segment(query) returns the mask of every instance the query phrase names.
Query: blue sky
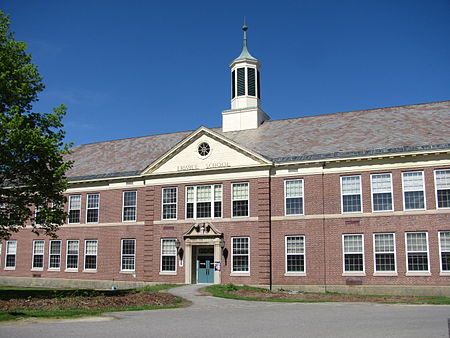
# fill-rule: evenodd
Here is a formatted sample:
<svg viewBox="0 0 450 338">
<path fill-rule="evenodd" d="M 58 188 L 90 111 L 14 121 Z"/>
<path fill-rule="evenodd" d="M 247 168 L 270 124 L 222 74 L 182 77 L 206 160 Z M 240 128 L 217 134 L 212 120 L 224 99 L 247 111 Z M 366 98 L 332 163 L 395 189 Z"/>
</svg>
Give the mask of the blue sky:
<svg viewBox="0 0 450 338">
<path fill-rule="evenodd" d="M 16 39 L 25 41 L 47 85 L 34 109 L 38 111 L 46 111 L 62 103 L 70 107 L 65 119 L 66 139 L 75 145 L 108 140 L 195 129 L 202 125 L 209 127 L 221 127 L 221 111 L 230 108 L 230 78 L 228 65 L 241 52 L 243 16 L 247 17 L 249 51 L 262 62 L 261 75 L 262 108 L 274 119 L 446 100 L 450 100 L 450 0 L 421 0 L 336 1 L 328 0 L 288 1 L 126 1 L 104 0 L 53 1 L 11 0 L 3 3 L 1 9 L 9 14 Z"/>
</svg>

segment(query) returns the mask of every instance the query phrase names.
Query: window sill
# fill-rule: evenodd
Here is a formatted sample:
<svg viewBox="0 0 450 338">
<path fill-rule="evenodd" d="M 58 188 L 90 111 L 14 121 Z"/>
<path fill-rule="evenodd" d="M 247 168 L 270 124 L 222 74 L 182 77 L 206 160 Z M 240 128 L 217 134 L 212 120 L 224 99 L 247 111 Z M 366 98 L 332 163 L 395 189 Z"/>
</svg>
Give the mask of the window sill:
<svg viewBox="0 0 450 338">
<path fill-rule="evenodd" d="M 63 271 L 65 272 L 78 272 L 78 269 L 67 269 L 65 270 Z"/>
<path fill-rule="evenodd" d="M 440 276 L 449 276 L 450 278 L 450 272 L 442 272 L 441 271 Z"/>
<path fill-rule="evenodd" d="M 250 272 L 232 272 L 231 271 L 230 276 L 235 277 L 239 277 L 250 276 Z"/>
<path fill-rule="evenodd" d="M 93 269 L 91 270 L 83 270 L 83 272 L 88 273 L 97 273 L 97 272 L 96 268 L 95 270 Z"/>
<path fill-rule="evenodd" d="M 128 274 L 135 275 L 135 270 L 121 270 L 120 273 L 123 274 Z"/>
<path fill-rule="evenodd" d="M 36 272 L 34 271 L 40 271 L 38 272 L 45 270 L 42 268 L 32 268 L 30 271 Z"/>
<path fill-rule="evenodd" d="M 429 272 L 406 272 L 405 276 L 430 276 L 433 275 Z"/>
<path fill-rule="evenodd" d="M 344 277 L 365 277 L 366 275 L 365 273 L 361 272 L 353 272 L 355 273 L 350 272 L 346 272 L 341 275 Z"/>
<path fill-rule="evenodd" d="M 15 270 L 15 267 L 5 267 L 4 270 L 8 270 L 12 271 Z"/>
<path fill-rule="evenodd" d="M 306 276 L 306 273 L 304 272 L 287 272 L 283 275 L 289 277 L 299 277 Z"/>
<path fill-rule="evenodd" d="M 373 276 L 378 277 L 385 277 L 394 276 L 398 276 L 398 273 L 394 272 L 374 272 Z"/>
<path fill-rule="evenodd" d="M 159 275 L 167 275 L 172 276 L 177 275 L 177 272 L 175 271 L 161 271 L 160 270 Z"/>
<path fill-rule="evenodd" d="M 47 271 L 52 272 L 52 271 L 55 272 L 59 272 L 60 270 L 60 268 L 50 268 L 48 269 L 47 270 Z"/>
</svg>

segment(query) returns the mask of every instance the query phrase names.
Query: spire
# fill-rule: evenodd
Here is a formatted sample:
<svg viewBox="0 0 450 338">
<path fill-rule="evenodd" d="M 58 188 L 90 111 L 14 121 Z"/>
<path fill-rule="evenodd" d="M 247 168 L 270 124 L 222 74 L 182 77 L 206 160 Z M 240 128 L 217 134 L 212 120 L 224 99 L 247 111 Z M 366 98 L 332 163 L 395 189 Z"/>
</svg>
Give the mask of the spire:
<svg viewBox="0 0 450 338">
<path fill-rule="evenodd" d="M 249 52 L 247 48 L 247 38 L 246 31 L 248 30 L 248 26 L 246 26 L 245 21 L 244 19 L 244 24 L 242 28 L 243 32 L 243 48 L 240 55 L 235 60 L 245 59 L 249 59 L 256 60 Z"/>
</svg>

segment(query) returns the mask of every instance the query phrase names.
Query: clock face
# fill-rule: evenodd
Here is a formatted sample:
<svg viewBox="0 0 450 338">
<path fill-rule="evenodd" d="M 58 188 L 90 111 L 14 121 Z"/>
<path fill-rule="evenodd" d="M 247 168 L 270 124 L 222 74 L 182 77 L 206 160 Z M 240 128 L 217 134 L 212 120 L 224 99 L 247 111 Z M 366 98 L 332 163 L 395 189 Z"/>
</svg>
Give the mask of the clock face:
<svg viewBox="0 0 450 338">
<path fill-rule="evenodd" d="M 205 157 L 209 154 L 211 149 L 210 148 L 209 144 L 205 142 L 202 142 L 198 147 L 198 152 L 200 156 Z"/>
</svg>

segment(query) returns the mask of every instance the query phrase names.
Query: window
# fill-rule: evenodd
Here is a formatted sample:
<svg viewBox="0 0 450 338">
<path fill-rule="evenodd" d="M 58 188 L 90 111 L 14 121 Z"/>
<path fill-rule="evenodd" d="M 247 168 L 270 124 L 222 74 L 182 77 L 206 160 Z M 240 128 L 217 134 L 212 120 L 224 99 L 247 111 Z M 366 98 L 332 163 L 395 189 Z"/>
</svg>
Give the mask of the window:
<svg viewBox="0 0 450 338">
<path fill-rule="evenodd" d="M 6 251 L 5 264 L 5 268 L 10 269 L 15 269 L 16 265 L 17 240 L 10 240 L 6 242 Z"/>
<path fill-rule="evenodd" d="M 88 194 L 87 197 L 87 213 L 86 222 L 89 223 L 98 223 L 99 221 L 99 194 Z"/>
<path fill-rule="evenodd" d="M 396 272 L 395 251 L 395 235 L 392 233 L 378 233 L 374 235 L 374 243 L 375 265 L 375 272 Z"/>
<path fill-rule="evenodd" d="M 232 272 L 249 272 L 249 237 L 233 237 L 232 240 Z"/>
<path fill-rule="evenodd" d="M 161 272 L 176 272 L 176 258 L 177 252 L 176 243 L 176 239 L 162 239 L 161 242 Z"/>
<path fill-rule="evenodd" d="M 97 259 L 98 241 L 96 240 L 85 240 L 85 257 L 84 270 L 96 270 L 97 268 Z"/>
<path fill-rule="evenodd" d="M 441 266 L 441 272 L 450 272 L 450 231 L 442 231 L 440 232 L 439 233 L 439 238 L 440 242 L 439 242 Z"/>
<path fill-rule="evenodd" d="M 78 268 L 79 245 L 79 240 L 67 240 L 67 246 L 66 265 L 66 269 L 71 270 L 77 270 Z"/>
<path fill-rule="evenodd" d="M 136 204 L 137 192 L 135 191 L 126 191 L 124 192 L 123 193 L 123 221 L 136 221 L 136 216 L 137 202 Z"/>
<path fill-rule="evenodd" d="M 81 207 L 81 195 L 72 195 L 70 196 L 69 197 L 69 216 L 68 223 L 80 223 Z"/>
<path fill-rule="evenodd" d="M 61 241 L 59 240 L 51 240 L 49 244 L 50 245 L 49 256 L 49 269 L 60 269 L 61 259 Z"/>
<path fill-rule="evenodd" d="M 428 259 L 428 247 L 427 232 L 413 232 L 411 233 L 406 233 L 407 259 L 407 272 L 429 272 Z"/>
<path fill-rule="evenodd" d="M 1 259 L 2 251 L 2 243 L 0 239 L 0 257 Z M 1 261 L 0 263 L 1 265 Z"/>
<path fill-rule="evenodd" d="M 169 188 L 163 188 L 163 192 L 162 201 L 163 210 L 162 211 L 163 215 L 162 219 L 176 219 L 177 217 L 177 188 L 173 187 Z"/>
<path fill-rule="evenodd" d="M 135 269 L 135 254 L 136 240 L 134 239 L 122 239 L 121 242 L 121 270 L 124 271 L 134 271 Z"/>
<path fill-rule="evenodd" d="M 347 176 L 341 177 L 342 206 L 342 213 L 362 212 L 361 199 L 361 177 L 357 175 L 355 176 Z"/>
<path fill-rule="evenodd" d="M 34 240 L 33 243 L 33 250 L 32 265 L 32 269 L 43 269 L 44 263 L 44 240 Z"/>
<path fill-rule="evenodd" d="M 390 172 L 385 174 L 372 174 L 371 177 L 372 201 L 372 211 L 393 211 L 392 194 L 392 180 Z"/>
<path fill-rule="evenodd" d="M 437 208 L 450 208 L 450 169 L 445 170 L 436 170 L 435 173 L 436 198 L 437 202 Z"/>
<path fill-rule="evenodd" d="M 343 240 L 344 262 L 344 272 L 349 273 L 359 273 L 364 272 L 364 262 L 363 239 L 363 234 L 353 234 L 351 235 L 343 235 Z"/>
<path fill-rule="evenodd" d="M 233 210 L 232 211 L 233 217 L 244 217 L 249 216 L 249 183 L 233 183 L 232 186 L 232 206 Z"/>
<path fill-rule="evenodd" d="M 303 179 L 298 179 L 296 180 L 289 180 L 285 181 L 285 215 L 303 215 Z"/>
<path fill-rule="evenodd" d="M 222 185 L 206 185 L 204 186 L 192 186 L 186 187 L 186 219 L 207 218 L 217 218 L 222 217 Z"/>
<path fill-rule="evenodd" d="M 286 273 L 297 272 L 305 272 L 305 251 L 304 236 L 285 236 L 286 258 Z"/>
<path fill-rule="evenodd" d="M 402 173 L 403 184 L 404 198 L 404 209 L 407 210 L 425 209 L 424 188 L 423 172 L 420 171 L 416 172 L 406 172 Z"/>
</svg>

